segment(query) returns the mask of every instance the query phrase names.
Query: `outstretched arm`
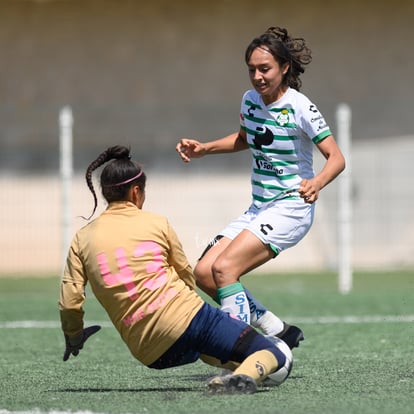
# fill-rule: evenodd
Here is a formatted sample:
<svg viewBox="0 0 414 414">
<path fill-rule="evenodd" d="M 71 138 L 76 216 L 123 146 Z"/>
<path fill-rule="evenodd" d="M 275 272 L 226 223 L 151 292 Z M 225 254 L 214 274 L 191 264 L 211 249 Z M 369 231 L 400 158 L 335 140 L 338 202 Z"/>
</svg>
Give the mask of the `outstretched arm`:
<svg viewBox="0 0 414 414">
<path fill-rule="evenodd" d="M 84 345 L 87 339 L 101 329 L 100 325 L 96 325 L 85 328 L 83 326 L 83 317 L 84 313 L 83 306 L 85 299 L 85 288 L 87 281 L 83 271 L 83 266 L 79 254 L 79 250 L 76 235 L 72 241 L 60 287 L 59 308 L 62 328 L 65 340 L 65 349 L 63 357 L 63 361 L 67 361 L 71 355 L 77 356 Z"/>
<path fill-rule="evenodd" d="M 176 150 L 184 162 L 190 162 L 191 158 L 200 158 L 205 155 L 226 153 L 237 152 L 248 148 L 245 131 L 240 130 L 240 131 L 229 135 L 220 139 L 212 141 L 206 143 L 202 143 L 196 140 L 184 138 L 180 140 L 176 146 Z"/>
</svg>

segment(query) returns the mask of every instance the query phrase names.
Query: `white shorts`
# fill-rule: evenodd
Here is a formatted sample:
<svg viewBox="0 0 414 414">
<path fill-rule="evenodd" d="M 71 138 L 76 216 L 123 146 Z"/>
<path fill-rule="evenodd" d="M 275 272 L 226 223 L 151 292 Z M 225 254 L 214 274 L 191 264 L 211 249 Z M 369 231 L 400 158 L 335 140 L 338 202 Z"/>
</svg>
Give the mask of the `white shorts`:
<svg viewBox="0 0 414 414">
<path fill-rule="evenodd" d="M 315 203 L 312 204 L 306 203 L 301 199 L 283 199 L 278 200 L 263 208 L 259 209 L 252 204 L 246 212 L 223 229 L 219 234 L 232 240 L 243 230 L 248 230 L 258 237 L 264 244 L 268 245 L 275 253 L 275 257 L 282 251 L 292 247 L 302 240 L 309 230 L 313 222 L 314 217 Z"/>
</svg>

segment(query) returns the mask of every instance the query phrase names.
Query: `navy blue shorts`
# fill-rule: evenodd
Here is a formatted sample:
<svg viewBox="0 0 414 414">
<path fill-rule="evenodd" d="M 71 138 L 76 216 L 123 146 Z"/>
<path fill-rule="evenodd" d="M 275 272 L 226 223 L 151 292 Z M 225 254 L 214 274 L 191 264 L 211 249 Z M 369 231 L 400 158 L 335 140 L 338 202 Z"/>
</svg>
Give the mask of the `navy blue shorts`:
<svg viewBox="0 0 414 414">
<path fill-rule="evenodd" d="M 252 327 L 239 320 L 234 318 L 217 308 L 205 303 L 195 316 L 187 329 L 183 334 L 162 356 L 149 366 L 150 368 L 161 369 L 188 364 L 197 361 L 202 353 L 203 354 L 217 358 L 223 363 L 230 361 L 241 362 L 249 355 L 259 350 L 266 349 L 274 353 L 277 359 L 284 358 L 284 355 L 275 347 L 273 343 L 257 333 Z"/>
</svg>

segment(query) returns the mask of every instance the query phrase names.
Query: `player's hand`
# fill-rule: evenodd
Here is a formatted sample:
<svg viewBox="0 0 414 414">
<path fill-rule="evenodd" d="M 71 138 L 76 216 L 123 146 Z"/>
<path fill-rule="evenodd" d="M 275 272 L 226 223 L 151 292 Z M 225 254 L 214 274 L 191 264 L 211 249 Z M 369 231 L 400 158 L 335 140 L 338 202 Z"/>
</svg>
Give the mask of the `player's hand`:
<svg viewBox="0 0 414 414">
<path fill-rule="evenodd" d="M 180 140 L 176 146 L 176 150 L 179 154 L 182 160 L 183 161 L 189 163 L 191 158 L 198 158 L 202 157 L 205 153 L 205 148 L 203 144 L 198 141 L 191 139 L 187 139 L 185 138 Z"/>
<path fill-rule="evenodd" d="M 300 197 L 302 197 L 306 203 L 312 204 L 313 203 L 318 199 L 320 188 L 319 182 L 317 180 L 313 179 L 303 179 L 301 183 L 298 192 L 299 190 Z"/>
<path fill-rule="evenodd" d="M 97 332 L 101 329 L 101 326 L 97 325 L 84 328 L 82 334 L 74 338 L 70 338 L 65 334 L 65 344 L 66 346 L 63 358 L 63 361 L 67 361 L 69 359 L 70 355 L 77 356 L 82 348 L 84 344 L 89 337 Z"/>
</svg>

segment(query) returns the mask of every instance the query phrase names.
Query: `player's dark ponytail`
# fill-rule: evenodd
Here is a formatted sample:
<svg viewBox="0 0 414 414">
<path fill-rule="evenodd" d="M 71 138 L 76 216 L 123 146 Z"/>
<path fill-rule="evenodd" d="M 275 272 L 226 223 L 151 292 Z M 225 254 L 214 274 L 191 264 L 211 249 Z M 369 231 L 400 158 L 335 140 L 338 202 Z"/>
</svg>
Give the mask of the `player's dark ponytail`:
<svg viewBox="0 0 414 414">
<path fill-rule="evenodd" d="M 141 191 L 145 191 L 146 176 L 140 165 L 131 159 L 130 153 L 130 149 L 124 146 L 114 146 L 108 148 L 97 157 L 88 167 L 85 174 L 86 182 L 94 198 L 94 207 L 92 213 L 87 219 L 91 218 L 95 212 L 98 204 L 97 196 L 93 185 L 92 176 L 93 171 L 112 159 L 113 161 L 102 170 L 100 178 L 100 183 L 103 196 L 108 203 L 115 201 L 121 201 L 127 199 L 128 192 L 131 185 L 139 185 Z"/>
</svg>

